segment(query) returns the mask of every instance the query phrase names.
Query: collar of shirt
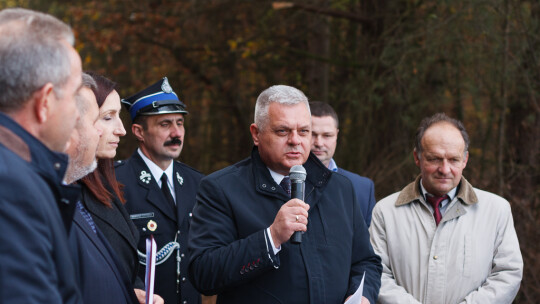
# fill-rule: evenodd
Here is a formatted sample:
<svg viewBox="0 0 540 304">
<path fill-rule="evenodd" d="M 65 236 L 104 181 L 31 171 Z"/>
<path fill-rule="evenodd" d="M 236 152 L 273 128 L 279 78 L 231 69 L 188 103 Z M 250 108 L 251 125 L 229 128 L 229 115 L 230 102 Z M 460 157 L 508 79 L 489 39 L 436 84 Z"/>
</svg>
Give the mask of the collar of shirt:
<svg viewBox="0 0 540 304">
<path fill-rule="evenodd" d="M 267 167 L 273 179 L 278 185 L 280 184 L 282 180 L 285 176 L 278 173 L 272 170 Z"/>
<path fill-rule="evenodd" d="M 336 163 L 332 157 L 329 163 L 328 168 L 328 169 L 334 172 L 337 172 L 338 170 L 337 164 Z"/>
<path fill-rule="evenodd" d="M 138 151 L 139 154 L 149 169 L 154 179 L 157 183 L 160 188 L 161 188 L 161 177 L 163 173 L 166 173 L 168 182 L 169 189 L 170 189 L 174 198 L 174 184 L 172 179 L 173 175 L 173 161 L 171 161 L 170 165 L 164 170 L 163 170 L 149 159 L 145 156 L 139 148 Z"/>
<path fill-rule="evenodd" d="M 456 195 L 457 191 L 457 187 L 455 187 L 447 193 L 447 194 L 449 198 L 442 201 L 440 207 L 441 214 L 443 214 L 447 207 L 448 203 L 452 201 Z M 422 179 L 421 178 L 420 183 L 421 190 L 425 201 L 427 202 L 427 200 L 426 196 L 428 193 L 424 187 L 422 183 Z M 428 207 L 431 207 L 430 203 L 429 205 L 428 203 Z"/>
</svg>

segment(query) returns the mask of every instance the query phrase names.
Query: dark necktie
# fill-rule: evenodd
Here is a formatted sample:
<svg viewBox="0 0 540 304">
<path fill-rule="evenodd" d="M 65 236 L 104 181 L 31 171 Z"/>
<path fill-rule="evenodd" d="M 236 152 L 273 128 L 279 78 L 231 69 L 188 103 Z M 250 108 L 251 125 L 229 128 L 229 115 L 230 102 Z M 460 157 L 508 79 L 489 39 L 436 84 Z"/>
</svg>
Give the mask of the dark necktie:
<svg viewBox="0 0 540 304">
<path fill-rule="evenodd" d="M 290 198 L 291 194 L 291 182 L 289 176 L 285 176 L 280 183 L 280 186 L 283 188 Z"/>
<path fill-rule="evenodd" d="M 164 172 L 161 178 L 161 189 L 163 193 L 167 200 L 174 210 L 176 210 L 176 205 L 173 198 L 170 190 L 168 186 L 168 181 L 167 176 Z"/>
<path fill-rule="evenodd" d="M 440 211 L 440 203 L 444 200 L 448 198 L 447 194 L 441 197 L 436 196 L 426 195 L 426 200 L 430 203 L 434 210 L 433 214 L 436 222 L 437 227 L 442 217 Z"/>
</svg>

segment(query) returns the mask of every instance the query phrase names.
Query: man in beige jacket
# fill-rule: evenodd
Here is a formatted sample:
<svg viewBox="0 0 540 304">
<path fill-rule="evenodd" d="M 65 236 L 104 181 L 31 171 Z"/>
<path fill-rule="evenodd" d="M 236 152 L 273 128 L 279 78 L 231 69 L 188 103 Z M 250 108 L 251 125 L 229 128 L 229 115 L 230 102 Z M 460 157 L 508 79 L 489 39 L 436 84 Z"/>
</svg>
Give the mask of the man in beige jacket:
<svg viewBox="0 0 540 304">
<path fill-rule="evenodd" d="M 379 303 L 511 303 L 518 292 L 522 276 L 523 262 L 509 204 L 504 198 L 475 188 L 461 175 L 468 161 L 469 137 L 462 123 L 443 114 L 437 114 L 423 120 L 416 134 L 414 159 L 421 172 L 420 176 L 400 192 L 391 195 L 378 202 L 373 211 L 372 223 L 370 229 L 371 241 L 375 251 L 381 257 L 383 266 L 382 283 L 379 298 Z"/>
</svg>

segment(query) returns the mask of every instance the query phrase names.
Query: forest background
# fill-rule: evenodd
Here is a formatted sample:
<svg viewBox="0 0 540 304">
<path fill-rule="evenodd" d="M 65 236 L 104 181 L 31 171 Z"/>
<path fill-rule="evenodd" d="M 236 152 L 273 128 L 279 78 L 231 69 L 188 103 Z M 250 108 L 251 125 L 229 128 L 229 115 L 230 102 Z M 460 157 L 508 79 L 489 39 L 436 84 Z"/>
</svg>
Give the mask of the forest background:
<svg viewBox="0 0 540 304">
<path fill-rule="evenodd" d="M 502 195 L 510 201 L 525 265 L 523 282 L 515 303 L 536 303 L 540 297 L 540 182 L 540 2 L 535 0 L 317 0 L 289 2 L 234 0 L 192 0 L 188 1 L 142 0 L 59 1 L 49 0 L 0 0 L 0 8 L 20 6 L 50 13 L 71 24 L 76 34 L 76 47 L 82 57 L 84 69 L 96 71 L 118 82 L 120 95 L 126 97 L 167 76 L 173 88 L 188 107 L 186 140 L 180 160 L 207 174 L 234 163 L 248 156 L 253 146 L 249 131 L 256 98 L 263 89 L 275 84 L 287 84 L 303 90 L 310 100 L 326 101 L 336 109 L 341 120 L 336 160 L 339 166 L 374 179 L 377 200 L 397 191 L 415 178 L 419 171 L 414 164 L 412 154 L 414 133 L 421 119 L 437 112 L 444 112 L 463 121 L 471 137 L 470 158 L 464 174 L 474 186 Z M 133 153 L 136 143 L 130 132 L 130 120 L 124 111 L 122 117 L 129 135 L 122 139 L 117 158 L 125 159 Z"/>
</svg>

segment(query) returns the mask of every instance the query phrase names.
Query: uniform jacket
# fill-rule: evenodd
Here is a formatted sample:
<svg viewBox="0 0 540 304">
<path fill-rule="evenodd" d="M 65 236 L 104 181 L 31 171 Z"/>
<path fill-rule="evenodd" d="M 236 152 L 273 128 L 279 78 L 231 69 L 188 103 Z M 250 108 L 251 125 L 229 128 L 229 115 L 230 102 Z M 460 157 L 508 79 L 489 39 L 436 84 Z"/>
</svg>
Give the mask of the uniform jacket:
<svg viewBox="0 0 540 304">
<path fill-rule="evenodd" d="M 67 166 L 67 155 L 52 152 L 38 140 L 5 115 L 0 113 L 0 228 L 1 232 L 0 237 L 0 303 L 82 303 L 81 295 L 76 284 L 73 260 L 70 255 L 66 228 L 71 221 L 79 191 L 79 187 L 65 186 L 61 185 Z"/>
<path fill-rule="evenodd" d="M 375 255 L 369 241 L 369 236 L 361 211 L 357 206 L 351 182 L 342 175 L 330 172 L 312 153 L 304 166 L 307 172 L 305 188 L 305 202 L 310 205 L 307 232 L 303 234 L 302 243 L 298 245 L 287 242 L 281 245 L 281 250 L 275 256 L 265 237 L 266 230 L 272 223 L 279 209 L 289 198 L 285 191 L 273 180 L 268 169 L 261 160 L 256 147 L 249 158 L 202 179 L 194 212 L 189 243 L 191 256 L 190 275 L 195 286 L 204 294 L 218 294 L 218 303 L 343 303 L 346 297 L 356 291 L 365 272 L 364 295 L 374 304 L 380 285 L 381 266 L 379 257 Z"/>
<path fill-rule="evenodd" d="M 400 192 L 391 195 L 377 203 L 373 212 L 373 220 L 370 229 L 372 243 L 375 250 L 382 258 L 383 268 L 382 286 L 379 297 L 381 303 L 511 303 L 518 291 L 522 277 L 523 263 L 519 245 L 514 226 L 509 203 L 501 197 L 472 187 L 463 177 L 456 196 L 450 203 L 438 227 L 419 189 L 420 176 Z"/>
<path fill-rule="evenodd" d="M 374 184 L 372 180 L 368 178 L 364 177 L 341 168 L 338 168 L 337 172 L 345 176 L 350 180 L 353 185 L 357 200 L 360 206 L 367 226 L 369 227 L 371 222 L 372 212 L 373 208 L 375 205 L 375 199 Z"/>
<path fill-rule="evenodd" d="M 128 303 L 134 304 L 138 303 L 131 284 L 127 275 L 119 266 L 119 262 L 113 250 L 97 226 L 95 233 L 84 218 L 78 209 L 74 216 L 72 228 L 70 234 L 70 241 L 72 254 L 78 261 L 77 276 L 83 297 L 84 303 L 113 303 L 117 304 Z"/>
<path fill-rule="evenodd" d="M 138 277 L 138 272 L 139 264 L 137 254 L 137 247 L 139 239 L 139 234 L 136 227 L 130 219 L 127 211 L 122 203 L 115 197 L 111 202 L 112 207 L 108 207 L 96 200 L 96 198 L 84 187 L 82 201 L 88 211 L 92 216 L 95 223 L 99 228 L 113 249 L 120 262 L 120 266 L 126 274 L 135 288 L 144 289 L 144 281 Z"/>
<path fill-rule="evenodd" d="M 158 251 L 169 242 L 174 241 L 178 231 L 177 241 L 180 245 L 180 297 L 176 296 L 177 275 L 176 251 L 162 264 L 156 265 L 155 286 L 155 293 L 163 297 L 166 303 L 200 303 L 201 297 L 189 281 L 187 275 L 187 269 L 189 260 L 187 250 L 187 238 L 190 226 L 191 213 L 195 202 L 196 193 L 199 182 L 203 175 L 197 171 L 182 163 L 175 161 L 173 166 L 174 174 L 173 178 L 176 195 L 177 210 L 175 210 L 167 203 L 166 199 L 158 185 L 151 175 L 150 171 L 136 150 L 131 158 L 116 164 L 116 175 L 119 182 L 125 185 L 124 192 L 126 200 L 126 208 L 140 235 L 138 246 L 139 252 L 146 253 L 146 238 L 153 234 L 156 241 Z M 145 266 L 141 266 L 138 273 L 144 282 Z M 154 232 L 150 230 L 151 221 L 156 224 Z"/>
</svg>

